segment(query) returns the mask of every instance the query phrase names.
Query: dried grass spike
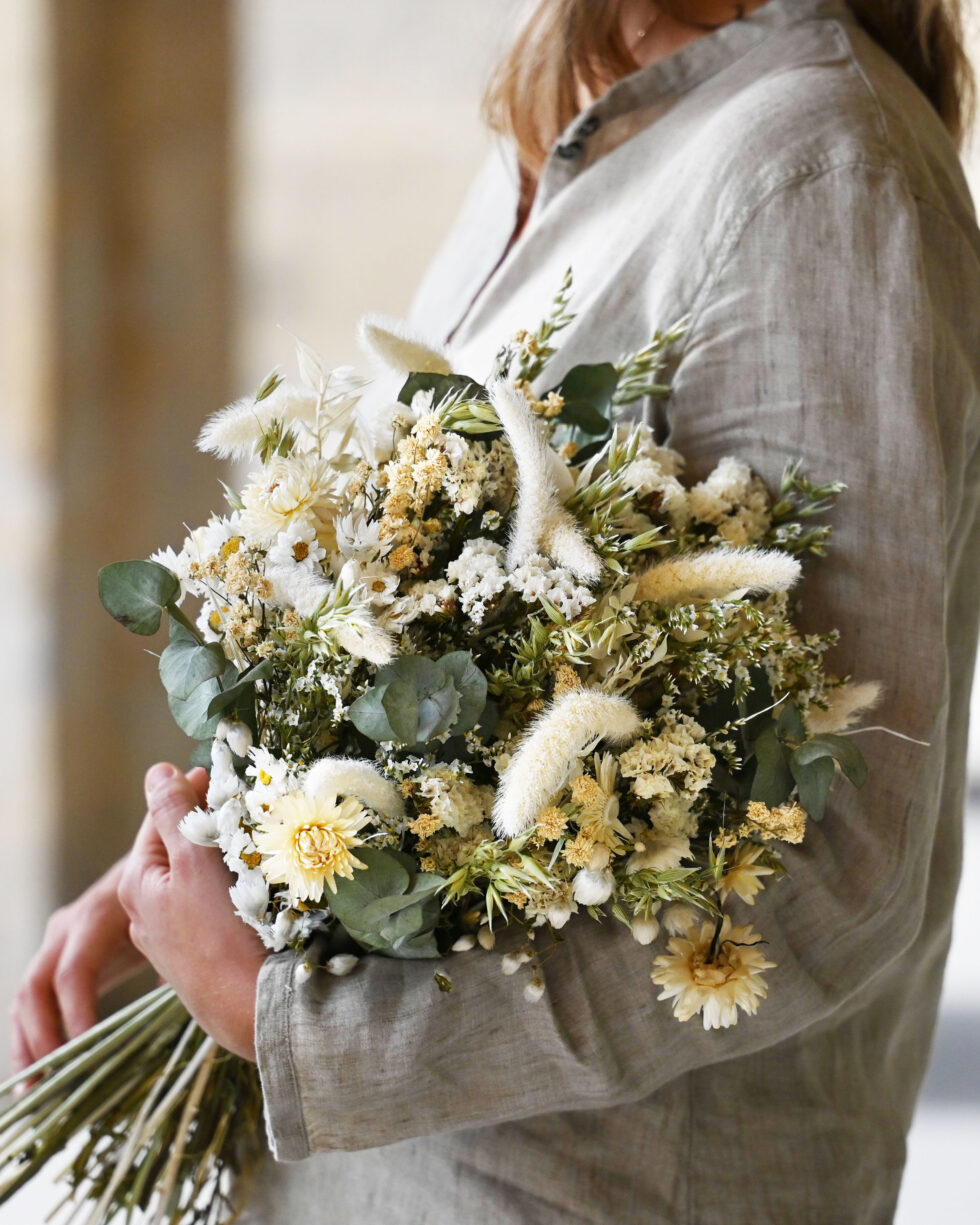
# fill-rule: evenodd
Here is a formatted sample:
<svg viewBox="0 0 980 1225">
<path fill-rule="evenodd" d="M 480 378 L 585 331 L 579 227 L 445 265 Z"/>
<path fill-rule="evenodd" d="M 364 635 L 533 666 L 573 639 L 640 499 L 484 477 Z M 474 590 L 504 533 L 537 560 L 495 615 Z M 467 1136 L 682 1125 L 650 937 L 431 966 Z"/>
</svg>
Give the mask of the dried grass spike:
<svg viewBox="0 0 980 1225">
<path fill-rule="evenodd" d="M 531 827 L 540 811 L 549 804 L 565 784 L 574 761 L 596 737 L 615 744 L 626 742 L 638 734 L 642 722 L 633 705 L 625 698 L 596 689 L 576 689 L 559 697 L 532 724 L 513 756 L 500 781 L 494 803 L 493 824 L 497 835 L 513 838 Z"/>
</svg>

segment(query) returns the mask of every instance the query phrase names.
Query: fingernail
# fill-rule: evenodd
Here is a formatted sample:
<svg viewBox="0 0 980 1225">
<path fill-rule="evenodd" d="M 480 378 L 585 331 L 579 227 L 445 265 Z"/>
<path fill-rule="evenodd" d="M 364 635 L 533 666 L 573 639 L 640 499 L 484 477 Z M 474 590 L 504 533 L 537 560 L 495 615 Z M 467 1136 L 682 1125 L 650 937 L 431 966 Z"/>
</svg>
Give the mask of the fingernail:
<svg viewBox="0 0 980 1225">
<path fill-rule="evenodd" d="M 176 767 L 168 763 L 158 763 L 148 770 L 145 780 L 145 792 L 148 797 L 167 790 L 179 773 Z"/>
</svg>

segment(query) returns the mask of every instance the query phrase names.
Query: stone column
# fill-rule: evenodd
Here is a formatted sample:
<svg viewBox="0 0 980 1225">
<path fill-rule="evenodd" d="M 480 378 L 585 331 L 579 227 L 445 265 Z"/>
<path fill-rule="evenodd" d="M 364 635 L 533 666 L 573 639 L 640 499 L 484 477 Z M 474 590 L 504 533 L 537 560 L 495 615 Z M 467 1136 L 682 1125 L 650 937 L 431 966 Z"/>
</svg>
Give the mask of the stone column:
<svg viewBox="0 0 980 1225">
<path fill-rule="evenodd" d="M 233 303 L 228 234 L 229 183 L 230 3 L 215 0 L 6 0 L 0 7 L 0 65 L 7 85 L 0 129 L 5 170 L 0 187 L 0 218 L 4 227 L 3 297 L 4 344 L 3 566 L 2 647 L 8 684 L 3 688 L 5 894 L 19 943 L 5 955 L 7 989 L 39 936 L 41 917 L 50 907 L 75 895 L 124 850 L 143 816 L 141 777 L 147 764 L 164 757 L 186 765 L 186 741 L 172 724 L 150 650 L 160 651 L 164 642 L 133 638 L 100 608 L 95 575 L 104 563 L 136 557 L 183 538 L 182 522 L 199 523 L 221 502 L 217 467 L 193 450 L 202 417 L 231 399 L 230 359 Z"/>
</svg>

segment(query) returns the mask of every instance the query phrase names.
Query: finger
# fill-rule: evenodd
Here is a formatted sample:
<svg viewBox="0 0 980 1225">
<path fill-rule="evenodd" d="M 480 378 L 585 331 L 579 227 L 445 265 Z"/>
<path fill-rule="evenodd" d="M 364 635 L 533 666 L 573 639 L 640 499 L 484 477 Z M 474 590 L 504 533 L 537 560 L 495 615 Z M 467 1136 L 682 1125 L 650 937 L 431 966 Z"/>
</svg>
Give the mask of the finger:
<svg viewBox="0 0 980 1225">
<path fill-rule="evenodd" d="M 151 877 L 161 879 L 169 872 L 170 864 L 168 852 L 151 817 L 148 812 L 139 829 L 119 880 L 117 891 L 118 900 L 125 911 L 133 920 L 139 913 L 148 882 Z"/>
<path fill-rule="evenodd" d="M 11 1071 L 17 1073 L 27 1068 L 34 1062 L 25 1036 L 18 1019 L 15 1015 L 12 1019 L 10 1048 L 11 1054 Z M 33 1077 L 20 1083 L 13 1091 L 15 1099 L 21 1097 L 37 1082 L 37 1078 Z"/>
<path fill-rule="evenodd" d="M 57 1049 L 64 1041 L 60 1014 L 50 978 L 28 978 L 17 996 L 17 1019 L 23 1040 L 22 1052 L 26 1052 L 27 1058 L 21 1066 L 26 1066 Z"/>
<path fill-rule="evenodd" d="M 172 865 L 187 853 L 191 846 L 179 831 L 178 824 L 199 802 L 197 791 L 191 781 L 174 766 L 168 763 L 158 763 L 147 772 L 145 785 L 149 814 L 168 852 Z"/>
<path fill-rule="evenodd" d="M 70 940 L 66 945 L 54 975 L 54 989 L 65 1032 L 68 1038 L 73 1038 L 83 1033 L 97 1022 L 97 977 L 97 967 L 86 954 L 84 946 Z"/>
<path fill-rule="evenodd" d="M 207 800 L 207 793 L 210 780 L 207 771 L 201 767 L 196 767 L 186 775 L 188 781 L 194 789 L 197 799 L 198 806 L 202 807 L 206 806 Z"/>
</svg>

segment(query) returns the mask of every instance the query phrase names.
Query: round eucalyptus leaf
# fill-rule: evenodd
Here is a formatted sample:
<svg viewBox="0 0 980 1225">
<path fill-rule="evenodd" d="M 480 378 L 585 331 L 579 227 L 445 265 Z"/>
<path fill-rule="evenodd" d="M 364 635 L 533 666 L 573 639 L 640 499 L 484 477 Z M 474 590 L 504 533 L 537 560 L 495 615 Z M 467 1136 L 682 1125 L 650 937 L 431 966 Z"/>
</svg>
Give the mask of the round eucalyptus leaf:
<svg viewBox="0 0 980 1225">
<path fill-rule="evenodd" d="M 165 606 L 178 600 L 180 595 L 180 583 L 174 574 L 164 567 L 149 561 L 128 561 L 110 564 L 99 571 L 98 586 L 100 600 L 111 616 L 132 632 L 146 636 L 157 633 Z"/>
</svg>

